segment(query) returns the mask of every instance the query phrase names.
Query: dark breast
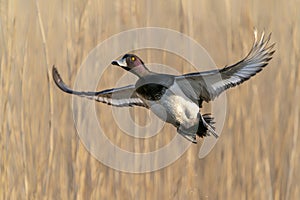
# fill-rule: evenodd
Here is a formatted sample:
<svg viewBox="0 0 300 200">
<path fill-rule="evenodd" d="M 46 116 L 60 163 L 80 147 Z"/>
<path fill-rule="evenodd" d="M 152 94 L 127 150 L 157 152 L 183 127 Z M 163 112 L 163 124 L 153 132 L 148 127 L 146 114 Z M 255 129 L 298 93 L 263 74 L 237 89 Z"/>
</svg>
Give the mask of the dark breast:
<svg viewBox="0 0 300 200">
<path fill-rule="evenodd" d="M 158 101 L 164 95 L 168 88 L 172 85 L 174 81 L 174 77 L 172 75 L 162 74 L 152 74 L 141 78 L 137 81 L 136 86 L 136 92 L 144 98 L 144 99 L 152 101 Z"/>
<path fill-rule="evenodd" d="M 156 101 L 157 101 L 163 96 L 167 89 L 168 88 L 162 85 L 156 84 L 146 84 L 136 89 L 136 92 L 141 95 L 141 96 L 147 100 Z"/>
</svg>

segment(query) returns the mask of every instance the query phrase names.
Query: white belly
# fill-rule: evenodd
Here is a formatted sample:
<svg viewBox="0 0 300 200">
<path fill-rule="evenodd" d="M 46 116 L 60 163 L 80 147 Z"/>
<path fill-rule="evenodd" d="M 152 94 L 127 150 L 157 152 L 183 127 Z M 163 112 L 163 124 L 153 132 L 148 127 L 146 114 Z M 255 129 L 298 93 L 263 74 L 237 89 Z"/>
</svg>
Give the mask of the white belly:
<svg viewBox="0 0 300 200">
<path fill-rule="evenodd" d="M 193 102 L 186 97 L 181 90 L 177 89 L 175 90 L 174 86 L 169 89 L 173 92 L 168 92 L 162 96 L 162 98 L 157 102 L 150 102 L 150 106 L 152 111 L 160 118 L 165 121 L 173 124 L 178 123 L 186 128 L 188 128 L 195 125 L 198 121 L 198 117 L 199 109 L 198 105 Z"/>
</svg>

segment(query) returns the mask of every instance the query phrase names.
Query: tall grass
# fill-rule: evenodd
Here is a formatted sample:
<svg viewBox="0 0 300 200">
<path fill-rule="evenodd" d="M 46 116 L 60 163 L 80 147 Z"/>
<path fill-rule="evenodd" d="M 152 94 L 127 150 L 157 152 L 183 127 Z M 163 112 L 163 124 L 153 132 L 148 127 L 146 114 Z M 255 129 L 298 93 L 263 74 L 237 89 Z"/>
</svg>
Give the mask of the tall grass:
<svg viewBox="0 0 300 200">
<path fill-rule="evenodd" d="M 16 0 L 8 1 L 0 0 L 0 7 L 0 138 L 0 199 L 68 199 L 72 198 L 91 199 L 297 199 L 300 195 L 299 174 L 296 170 L 300 168 L 299 156 L 300 76 L 299 63 L 300 23 L 297 10 L 300 5 L 299 1 L 275 2 L 269 0 L 259 1 L 160 1 L 71 1 L 24 1 Z M 158 26 L 173 29 L 189 35 L 204 46 L 213 58 L 218 66 L 234 63 L 248 53 L 252 43 L 252 31 L 254 26 L 267 32 L 273 32 L 272 41 L 276 43 L 276 52 L 268 67 L 251 80 L 227 93 L 227 115 L 221 138 L 213 150 L 205 159 L 199 160 L 198 155 L 200 144 L 191 146 L 186 153 L 171 165 L 158 171 L 144 174 L 133 174 L 116 171 L 98 162 L 84 147 L 76 133 L 71 106 L 71 97 L 59 91 L 54 85 L 50 75 L 51 68 L 54 63 L 67 83 L 73 86 L 79 67 L 88 54 L 96 45 L 114 34 L 133 28 L 146 26 Z M 129 147 L 128 151 L 145 152 L 151 151 L 168 143 L 177 130 L 168 125 L 156 136 L 147 140 L 134 140 L 122 132 L 113 121 L 110 107 L 102 104 L 96 104 L 97 114 L 109 138 L 121 147 Z M 181 59 L 171 54 L 152 50 L 137 52 L 147 62 L 165 63 L 184 73 L 195 70 Z M 126 72 L 112 67 L 106 70 L 99 84 L 99 89 L 111 87 Z M 140 108 L 134 108 L 131 113 L 139 124 L 146 123 L 148 112 Z M 103 112 L 106 116 L 105 120 L 101 117 Z"/>
</svg>

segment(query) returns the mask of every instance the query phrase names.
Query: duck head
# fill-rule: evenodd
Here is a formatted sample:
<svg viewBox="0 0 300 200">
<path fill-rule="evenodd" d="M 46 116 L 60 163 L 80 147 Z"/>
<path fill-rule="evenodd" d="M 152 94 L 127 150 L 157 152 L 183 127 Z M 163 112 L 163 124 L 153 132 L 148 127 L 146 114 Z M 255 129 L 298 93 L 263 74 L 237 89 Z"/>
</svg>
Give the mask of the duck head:
<svg viewBox="0 0 300 200">
<path fill-rule="evenodd" d="M 125 54 L 121 59 L 112 61 L 111 65 L 116 65 L 121 67 L 126 70 L 131 72 L 139 77 L 142 77 L 150 73 L 150 70 L 146 67 L 141 59 L 137 56 L 133 54 Z"/>
</svg>

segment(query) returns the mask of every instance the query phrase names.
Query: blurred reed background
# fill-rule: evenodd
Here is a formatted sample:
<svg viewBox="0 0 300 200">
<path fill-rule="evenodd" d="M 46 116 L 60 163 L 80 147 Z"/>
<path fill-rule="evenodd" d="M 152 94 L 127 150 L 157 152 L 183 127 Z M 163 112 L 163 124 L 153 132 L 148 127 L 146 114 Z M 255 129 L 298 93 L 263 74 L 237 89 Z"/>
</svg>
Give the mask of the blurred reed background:
<svg viewBox="0 0 300 200">
<path fill-rule="evenodd" d="M 1 61 L 0 86 L 0 199 L 185 199 L 300 199 L 300 176 L 297 171 L 300 167 L 299 123 L 300 77 L 299 65 L 300 23 L 299 12 L 300 2 L 296 0 L 287 1 L 255 0 L 237 1 L 179 1 L 167 0 L 163 1 L 119 0 L 113 1 L 65 0 L 42 1 L 0 0 L 0 57 Z M 100 163 L 85 149 L 76 132 L 71 105 L 71 97 L 58 90 L 52 80 L 50 75 L 52 64 L 56 65 L 67 83 L 73 86 L 79 67 L 90 51 L 99 43 L 111 36 L 125 30 L 146 26 L 155 26 L 174 29 L 190 36 L 205 47 L 219 67 L 236 62 L 249 52 L 253 39 L 253 27 L 273 33 L 271 42 L 276 42 L 276 53 L 267 68 L 253 79 L 228 92 L 227 116 L 221 137 L 212 152 L 204 159 L 197 158 L 200 144 L 191 146 L 175 163 L 159 171 L 142 174 L 133 174 L 116 171 Z M 165 132 L 148 141 L 138 142 L 129 138 L 122 139 L 124 133 L 113 125 L 107 136 L 120 146 L 136 146 L 131 151 L 146 152 L 162 145 L 162 141 L 174 137 L 176 130 L 170 126 L 165 127 Z M 171 55 L 164 56 L 154 51 L 149 50 L 140 54 L 146 62 L 156 62 L 173 66 L 182 73 L 193 71 L 183 61 Z M 110 67 L 101 81 L 99 89 L 110 87 L 126 72 L 117 68 Z M 102 104 L 97 104 L 98 116 L 102 113 L 111 113 L 111 108 Z M 132 112 L 148 114 L 141 108 L 134 108 Z M 112 123 L 109 116 L 102 123 L 107 126 Z"/>
</svg>

